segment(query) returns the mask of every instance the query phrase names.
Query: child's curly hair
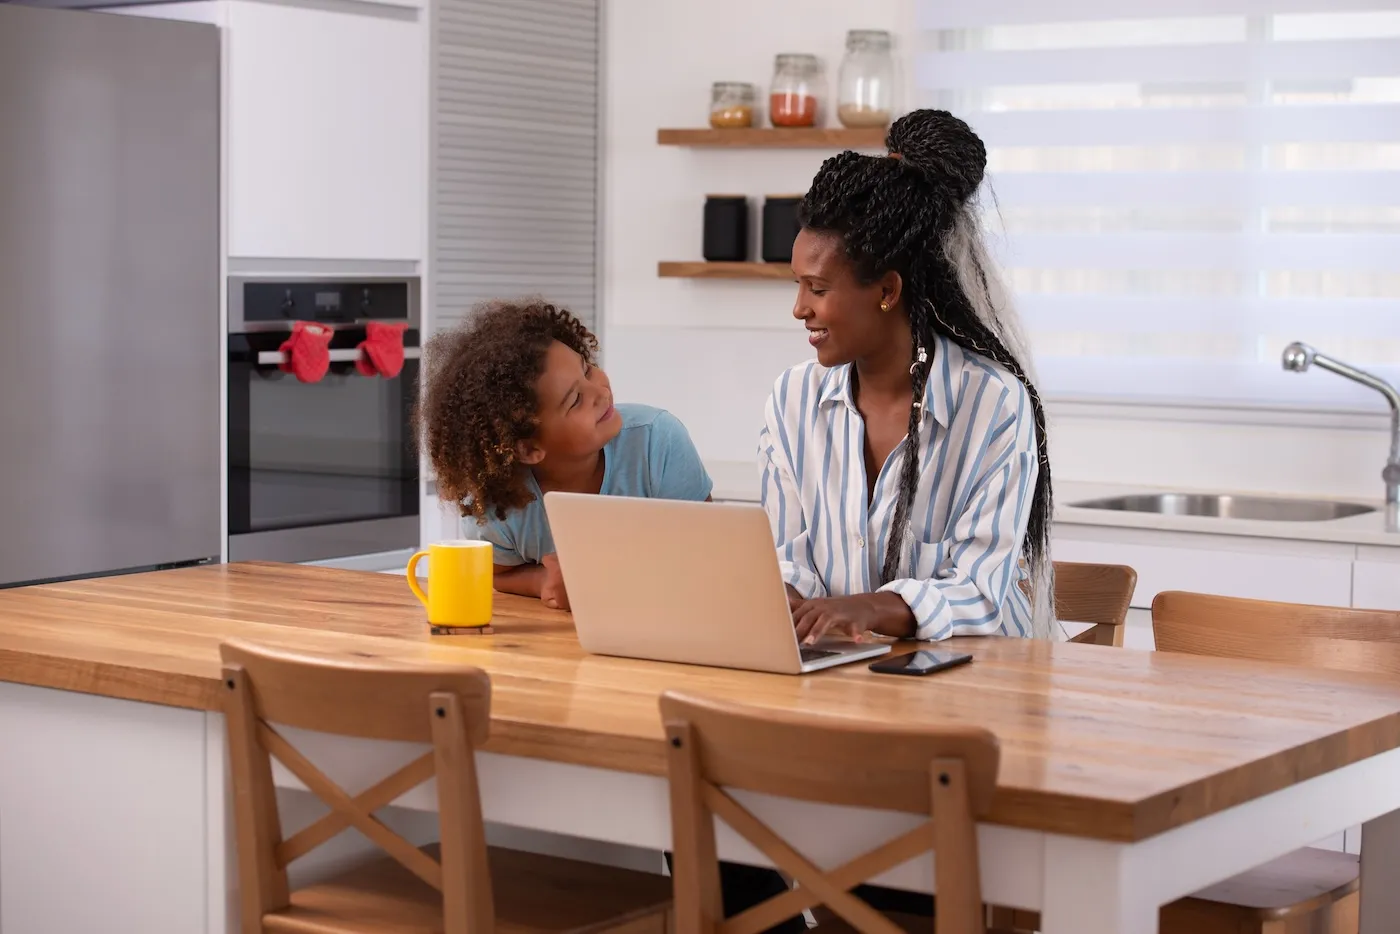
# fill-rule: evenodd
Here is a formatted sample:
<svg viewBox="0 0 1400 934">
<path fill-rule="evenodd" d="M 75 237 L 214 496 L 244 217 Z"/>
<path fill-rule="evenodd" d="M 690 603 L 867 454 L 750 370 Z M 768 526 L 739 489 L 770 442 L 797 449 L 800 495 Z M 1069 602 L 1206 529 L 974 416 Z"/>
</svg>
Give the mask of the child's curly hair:
<svg viewBox="0 0 1400 934">
<path fill-rule="evenodd" d="M 507 511 L 523 507 L 533 499 L 526 485 L 526 468 L 517 461 L 517 443 L 532 437 L 538 425 L 535 385 L 543 371 L 547 350 L 555 340 L 577 352 L 586 361 L 593 364 L 598 350 L 597 339 L 570 311 L 537 298 L 518 301 L 492 301 L 477 305 L 465 322 L 430 339 L 424 351 L 424 382 L 414 418 L 414 433 L 431 460 L 440 499 L 458 504 L 462 516 L 474 516 L 482 524 L 490 511 L 503 520 Z"/>
</svg>

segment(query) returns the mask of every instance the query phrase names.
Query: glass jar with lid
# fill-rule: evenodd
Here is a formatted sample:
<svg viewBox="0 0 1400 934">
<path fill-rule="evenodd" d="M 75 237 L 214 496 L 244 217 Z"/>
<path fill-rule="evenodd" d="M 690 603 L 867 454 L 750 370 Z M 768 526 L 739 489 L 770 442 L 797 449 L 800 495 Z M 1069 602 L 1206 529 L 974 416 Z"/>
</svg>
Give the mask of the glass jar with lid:
<svg viewBox="0 0 1400 934">
<path fill-rule="evenodd" d="M 781 54 L 776 57 L 774 74 L 770 88 L 769 117 L 774 127 L 812 127 L 817 125 L 821 100 L 823 96 L 820 60 L 813 54 Z"/>
<path fill-rule="evenodd" d="M 871 128 L 888 126 L 893 110 L 894 63 L 891 51 L 890 32 L 878 30 L 852 30 L 847 33 L 846 53 L 840 66 L 838 81 L 837 116 L 842 125 L 848 128 Z"/>
<path fill-rule="evenodd" d="M 756 92 L 754 84 L 739 82 L 715 82 L 712 87 L 712 94 L 709 121 L 709 125 L 715 129 L 738 128 L 747 128 L 753 125 Z"/>
</svg>

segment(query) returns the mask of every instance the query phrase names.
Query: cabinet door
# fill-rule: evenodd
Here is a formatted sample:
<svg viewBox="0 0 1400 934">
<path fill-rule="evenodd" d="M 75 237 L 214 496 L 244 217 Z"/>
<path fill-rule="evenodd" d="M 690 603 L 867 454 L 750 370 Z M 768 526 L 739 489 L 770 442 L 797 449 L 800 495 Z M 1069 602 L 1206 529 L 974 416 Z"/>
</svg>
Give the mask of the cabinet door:
<svg viewBox="0 0 1400 934">
<path fill-rule="evenodd" d="M 1352 563 L 1348 546 L 1335 546 L 1328 543 L 1300 543 L 1221 536 L 1184 535 L 1180 533 L 1090 529 L 1058 526 L 1051 551 L 1056 560 L 1125 564 L 1137 570 L 1138 582 L 1131 605 L 1138 608 L 1150 608 L 1152 600 L 1160 591 L 1181 590 L 1237 597 L 1347 607 L 1351 599 Z M 1108 537 L 1117 531 L 1117 541 Z"/>
<path fill-rule="evenodd" d="M 1400 610 L 1400 548 L 1388 549 L 1363 547 L 1354 566 L 1352 606 L 1360 608 L 1391 610 Z"/>
<path fill-rule="evenodd" d="M 0 681 L 0 877 L 0 931 L 17 934 L 128 934 L 197 934 L 221 931 L 222 896 L 210 887 L 224 867 L 212 857 L 209 835 L 212 807 L 207 797 L 206 716 L 201 712 Z"/>
<path fill-rule="evenodd" d="M 296 6 L 238 0 L 229 4 L 227 34 L 227 120 L 229 255 L 256 258 L 423 260 L 427 221 L 427 45 L 422 13 L 413 9 L 364 5 L 365 12 Z"/>
</svg>

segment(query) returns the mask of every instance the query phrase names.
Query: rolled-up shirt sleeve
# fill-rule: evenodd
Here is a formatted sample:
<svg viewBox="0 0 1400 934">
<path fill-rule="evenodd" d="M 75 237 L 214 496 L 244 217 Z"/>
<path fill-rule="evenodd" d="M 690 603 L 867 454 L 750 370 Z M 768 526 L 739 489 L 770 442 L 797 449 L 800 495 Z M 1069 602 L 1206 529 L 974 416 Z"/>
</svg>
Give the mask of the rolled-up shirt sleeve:
<svg viewBox="0 0 1400 934">
<path fill-rule="evenodd" d="M 493 564 L 503 567 L 513 567 L 530 563 L 520 552 L 511 528 L 506 522 L 497 519 L 493 516 L 483 525 L 478 526 L 474 520 L 468 519 L 463 520 L 464 534 L 469 523 L 472 527 L 472 535 L 463 534 L 463 538 L 475 538 L 489 542 L 492 546 L 492 556 Z"/>
<path fill-rule="evenodd" d="M 916 639 L 939 640 L 955 636 L 1002 633 L 1007 599 L 1024 599 L 1024 594 L 1010 592 L 1015 586 L 1039 468 L 1033 418 L 1003 408 L 982 460 L 989 465 L 975 480 L 962 500 L 965 505 L 950 527 L 950 534 L 937 544 L 931 574 L 893 580 L 878 589 L 897 594 L 907 603 L 916 620 Z"/>
<path fill-rule="evenodd" d="M 783 579 L 805 598 L 825 597 L 828 589 L 815 570 L 811 551 L 810 532 L 797 486 L 787 458 L 775 445 L 776 437 L 766 426 L 760 434 L 758 453 L 761 481 L 761 500 L 769 518 Z"/>
</svg>

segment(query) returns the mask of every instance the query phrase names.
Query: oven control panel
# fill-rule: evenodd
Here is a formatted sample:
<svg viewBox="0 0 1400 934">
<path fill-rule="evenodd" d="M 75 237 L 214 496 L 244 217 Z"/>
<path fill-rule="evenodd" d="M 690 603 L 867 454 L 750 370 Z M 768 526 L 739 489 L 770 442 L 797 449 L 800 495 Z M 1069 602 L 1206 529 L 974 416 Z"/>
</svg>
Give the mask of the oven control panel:
<svg viewBox="0 0 1400 934">
<path fill-rule="evenodd" d="M 302 320 L 333 322 L 348 322 L 371 320 L 409 320 L 409 284 L 402 282 L 367 282 L 359 283 L 258 281 L 244 283 L 242 291 L 243 319 L 250 322 Z"/>
<path fill-rule="evenodd" d="M 294 321 L 313 321 L 336 325 L 348 325 L 370 321 L 406 322 L 412 329 L 419 325 L 419 281 L 415 278 L 349 278 L 321 279 L 231 278 L 229 282 L 229 332 L 273 330 L 288 330 Z"/>
</svg>

